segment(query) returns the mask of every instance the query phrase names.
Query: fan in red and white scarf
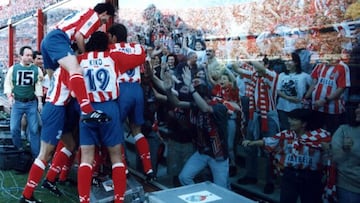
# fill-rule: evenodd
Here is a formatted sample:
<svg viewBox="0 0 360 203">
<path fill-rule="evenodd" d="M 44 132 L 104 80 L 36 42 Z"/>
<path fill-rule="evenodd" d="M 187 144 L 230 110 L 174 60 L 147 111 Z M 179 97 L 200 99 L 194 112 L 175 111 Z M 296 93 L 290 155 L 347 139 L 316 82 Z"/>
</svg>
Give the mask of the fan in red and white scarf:
<svg viewBox="0 0 360 203">
<path fill-rule="evenodd" d="M 321 198 L 322 181 L 323 159 L 324 149 L 328 149 L 328 146 L 331 140 L 330 132 L 323 129 L 316 129 L 316 126 L 312 126 L 312 111 L 307 109 L 295 109 L 289 112 L 289 117 L 290 129 L 282 131 L 270 137 L 263 137 L 262 139 L 253 141 L 249 140 L 244 140 L 242 143 L 243 146 L 259 146 L 263 147 L 272 154 L 279 167 L 283 172 L 280 196 L 281 202 L 296 202 L 296 198 L 300 197 L 303 202 L 319 202 Z"/>
<path fill-rule="evenodd" d="M 255 111 L 260 112 L 261 120 L 261 131 L 265 132 L 268 131 L 267 112 L 276 110 L 276 99 L 277 95 L 276 88 L 278 77 L 277 72 L 266 69 L 264 72 L 256 71 L 258 72 L 253 73 L 251 77 L 251 81 L 248 85 L 249 95 L 249 120 L 253 119 Z"/>
<path fill-rule="evenodd" d="M 312 170 L 320 170 L 324 173 L 326 180 L 322 198 L 324 203 L 330 203 L 335 202 L 336 196 L 336 168 L 330 159 L 323 167 L 321 156 L 322 143 L 328 143 L 332 140 L 329 132 L 322 129 L 318 129 L 316 130 L 310 131 L 298 137 L 294 131 L 287 130 L 279 133 L 272 137 L 263 138 L 265 148 L 269 151 L 274 153 L 274 158 L 273 162 L 276 167 L 274 170 L 275 174 L 282 175 L 282 168 L 288 167 L 305 170 L 309 169 Z M 292 146 L 292 149 L 287 146 Z"/>
<path fill-rule="evenodd" d="M 321 170 L 322 168 L 321 153 L 322 143 L 328 143 L 332 140 L 329 132 L 325 130 L 321 129 L 316 129 L 318 130 L 308 131 L 302 135 L 298 136 L 294 131 L 289 130 L 285 130 L 271 137 L 265 137 L 263 138 L 265 149 L 269 151 L 274 153 L 274 157 L 277 161 L 282 167 L 289 167 L 298 169 Z"/>
<path fill-rule="evenodd" d="M 276 111 L 276 100 L 277 94 L 276 87 L 278 78 L 278 74 L 274 71 L 267 69 L 268 62 L 263 64 L 257 61 L 252 61 L 253 66 L 241 64 L 241 66 L 234 66 L 233 69 L 248 81 L 246 89 L 246 96 L 249 97 L 249 119 L 252 120 L 254 119 L 254 113 L 259 111 L 261 118 L 261 131 L 264 132 L 268 131 L 268 125 L 267 116 L 268 112 L 272 111 Z"/>
</svg>

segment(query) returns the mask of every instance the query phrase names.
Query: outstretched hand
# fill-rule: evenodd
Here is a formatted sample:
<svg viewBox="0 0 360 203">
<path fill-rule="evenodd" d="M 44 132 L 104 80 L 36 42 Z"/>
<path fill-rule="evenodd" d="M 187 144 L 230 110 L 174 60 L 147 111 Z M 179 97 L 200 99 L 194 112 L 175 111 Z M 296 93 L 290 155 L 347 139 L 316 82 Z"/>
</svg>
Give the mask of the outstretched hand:
<svg viewBox="0 0 360 203">
<path fill-rule="evenodd" d="M 186 86 L 190 86 L 191 84 L 191 72 L 189 67 L 185 66 L 183 69 L 183 73 L 182 75 L 183 81 Z"/>
</svg>

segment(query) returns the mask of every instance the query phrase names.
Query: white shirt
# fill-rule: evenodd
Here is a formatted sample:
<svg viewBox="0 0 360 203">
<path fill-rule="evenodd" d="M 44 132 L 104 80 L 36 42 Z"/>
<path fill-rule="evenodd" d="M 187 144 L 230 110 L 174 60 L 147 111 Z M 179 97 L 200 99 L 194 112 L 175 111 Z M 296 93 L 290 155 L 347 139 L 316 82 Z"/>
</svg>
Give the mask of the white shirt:
<svg viewBox="0 0 360 203">
<path fill-rule="evenodd" d="M 310 75 L 304 72 L 303 72 L 299 74 L 293 73 L 288 74 L 282 73 L 280 73 L 277 86 L 277 90 L 281 91 L 288 96 L 292 96 L 297 98 L 301 100 L 306 92 L 311 83 L 311 79 Z M 294 103 L 279 96 L 277 104 L 277 109 L 289 112 L 294 109 L 301 108 L 302 108 L 302 104 L 300 103 Z"/>
</svg>

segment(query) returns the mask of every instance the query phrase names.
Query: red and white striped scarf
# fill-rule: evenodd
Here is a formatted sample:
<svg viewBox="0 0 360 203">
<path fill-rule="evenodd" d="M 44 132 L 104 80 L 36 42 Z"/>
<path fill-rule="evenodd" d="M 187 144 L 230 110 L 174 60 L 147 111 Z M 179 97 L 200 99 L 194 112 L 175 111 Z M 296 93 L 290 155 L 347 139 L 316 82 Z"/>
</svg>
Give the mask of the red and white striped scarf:
<svg viewBox="0 0 360 203">
<path fill-rule="evenodd" d="M 295 132 L 290 130 L 285 130 L 278 133 L 271 138 L 276 139 L 283 140 L 279 142 L 280 152 L 275 150 L 278 150 L 275 145 L 266 145 L 265 148 L 267 151 L 271 152 L 273 156 L 272 158 L 273 170 L 274 174 L 278 175 L 282 175 L 282 169 L 289 166 L 285 164 L 285 158 L 286 154 L 284 152 L 288 146 L 292 145 L 292 153 L 297 154 L 303 154 L 305 146 L 315 149 L 320 150 L 322 147 L 322 143 L 331 143 L 331 136 L 329 132 L 323 129 L 317 129 L 315 130 L 309 131 L 297 137 Z M 320 163 L 316 163 L 317 167 L 317 170 L 322 170 L 322 163 L 318 162 Z M 309 166 L 299 165 L 300 169 L 306 170 Z M 329 183 L 329 188 L 331 188 L 330 185 L 335 182 L 331 179 Z M 309 151 L 306 148 L 305 151 Z M 329 177 L 332 178 L 334 177 Z"/>
<path fill-rule="evenodd" d="M 256 109 L 256 105 L 260 110 L 261 122 L 261 131 L 268 131 L 267 113 L 272 109 L 270 109 L 269 92 L 270 86 L 266 84 L 264 80 L 265 78 L 258 75 L 258 73 L 254 73 L 252 77 L 250 83 L 248 84 L 249 88 L 249 119 L 253 119 L 254 117 L 254 113 Z M 255 94 L 257 94 L 256 89 L 256 85 L 258 85 L 258 100 L 256 104 L 255 103 Z M 275 95 L 272 97 L 275 98 Z"/>
</svg>

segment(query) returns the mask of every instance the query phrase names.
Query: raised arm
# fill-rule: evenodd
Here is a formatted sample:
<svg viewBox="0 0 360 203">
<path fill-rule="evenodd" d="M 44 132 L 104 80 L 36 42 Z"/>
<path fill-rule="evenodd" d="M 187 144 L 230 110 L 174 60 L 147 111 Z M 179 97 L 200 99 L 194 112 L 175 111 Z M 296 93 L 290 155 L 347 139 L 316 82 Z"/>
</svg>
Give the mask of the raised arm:
<svg viewBox="0 0 360 203">
<path fill-rule="evenodd" d="M 177 96 L 176 96 L 172 90 L 173 82 L 171 75 L 169 72 L 166 72 L 164 76 L 163 86 L 166 91 L 167 101 L 169 101 L 173 106 L 183 108 L 190 108 L 191 104 L 190 102 L 182 101 L 179 100 Z"/>
<path fill-rule="evenodd" d="M 240 63 L 234 63 L 233 65 L 233 69 L 234 71 L 242 76 L 251 76 L 252 72 L 252 71 L 242 68 L 243 63 L 244 64 L 243 62 L 238 62 Z"/>
<path fill-rule="evenodd" d="M 189 68 L 187 67 L 186 66 L 183 70 L 183 75 L 182 75 L 185 86 L 186 85 L 189 87 L 190 93 L 199 109 L 203 112 L 213 112 L 213 111 L 212 107 L 207 104 L 207 103 L 202 97 L 196 90 L 192 84 L 191 77 L 191 73 Z"/>
</svg>

